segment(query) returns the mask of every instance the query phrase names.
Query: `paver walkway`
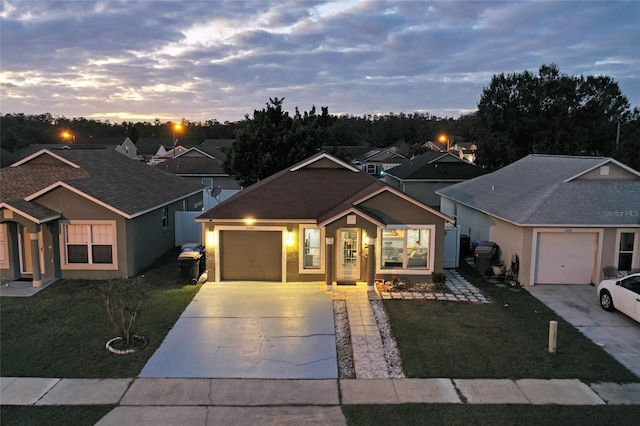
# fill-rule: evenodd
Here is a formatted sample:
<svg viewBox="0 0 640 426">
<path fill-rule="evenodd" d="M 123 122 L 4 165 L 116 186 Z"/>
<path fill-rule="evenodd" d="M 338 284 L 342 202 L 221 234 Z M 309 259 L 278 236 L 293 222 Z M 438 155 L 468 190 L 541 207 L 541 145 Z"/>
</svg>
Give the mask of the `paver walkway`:
<svg viewBox="0 0 640 426">
<path fill-rule="evenodd" d="M 337 300 L 345 300 L 346 304 L 350 330 L 355 372 L 358 379 L 388 378 L 390 377 L 385 357 L 385 353 L 381 335 L 370 302 L 370 297 L 378 297 L 374 292 L 368 292 L 366 286 L 358 285 L 356 286 L 335 286 L 333 290 L 324 292 Z"/>
</svg>

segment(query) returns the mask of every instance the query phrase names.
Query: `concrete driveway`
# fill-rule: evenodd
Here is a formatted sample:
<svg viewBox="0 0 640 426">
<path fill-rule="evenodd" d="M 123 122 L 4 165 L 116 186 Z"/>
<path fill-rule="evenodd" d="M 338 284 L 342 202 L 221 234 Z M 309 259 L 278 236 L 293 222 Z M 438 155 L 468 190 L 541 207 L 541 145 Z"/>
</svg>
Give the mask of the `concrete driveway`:
<svg viewBox="0 0 640 426">
<path fill-rule="evenodd" d="M 619 312 L 608 312 L 601 308 L 596 293 L 596 287 L 591 285 L 538 285 L 526 288 L 530 293 L 543 302 L 594 342 L 604 345 L 604 349 L 640 378 L 640 324 Z"/>
<path fill-rule="evenodd" d="M 286 283 L 228 282 L 204 284 L 140 373 L 140 377 L 211 378 L 323 379 L 338 378 L 333 307 L 332 300 L 321 292 L 320 283 Z"/>
</svg>

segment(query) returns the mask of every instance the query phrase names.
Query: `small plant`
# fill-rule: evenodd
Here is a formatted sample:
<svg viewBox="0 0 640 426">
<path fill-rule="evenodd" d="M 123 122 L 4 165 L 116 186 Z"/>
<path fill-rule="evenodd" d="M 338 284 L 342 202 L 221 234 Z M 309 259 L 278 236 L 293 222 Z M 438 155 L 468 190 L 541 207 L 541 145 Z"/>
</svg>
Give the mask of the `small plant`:
<svg viewBox="0 0 640 426">
<path fill-rule="evenodd" d="M 446 275 L 442 272 L 434 272 L 432 276 L 432 282 L 434 286 L 434 291 L 442 291 L 446 290 Z"/>
<path fill-rule="evenodd" d="M 110 279 L 103 289 L 104 303 L 109 318 L 114 327 L 117 337 L 111 340 L 107 345 L 108 350 L 110 343 L 119 342 L 118 348 L 125 351 L 137 348 L 144 343 L 144 339 L 136 334 L 139 323 L 143 305 L 148 297 L 148 290 L 143 276 L 139 276 L 131 279 Z"/>
<path fill-rule="evenodd" d="M 434 272 L 432 276 L 432 280 L 434 284 L 445 284 L 446 282 L 446 275 L 442 272 Z"/>
</svg>

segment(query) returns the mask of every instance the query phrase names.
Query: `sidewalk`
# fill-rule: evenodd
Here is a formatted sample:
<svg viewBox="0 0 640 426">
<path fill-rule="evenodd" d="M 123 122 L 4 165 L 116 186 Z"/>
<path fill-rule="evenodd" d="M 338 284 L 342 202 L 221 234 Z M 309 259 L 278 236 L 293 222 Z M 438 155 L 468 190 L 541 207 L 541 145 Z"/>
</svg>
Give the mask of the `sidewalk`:
<svg viewBox="0 0 640 426">
<path fill-rule="evenodd" d="M 499 379 L 361 379 L 279 380 L 257 379 L 164 379 L 148 378 L 126 379 L 82 379 L 2 377 L 0 381 L 0 401 L 2 405 L 89 405 L 118 404 L 124 406 L 263 406 L 300 405 L 330 406 L 344 404 L 447 403 L 483 404 L 498 403 L 580 405 L 623 404 L 640 405 L 640 383 L 619 384 L 615 383 L 594 383 L 590 385 L 576 379 L 523 379 L 519 380 Z"/>
</svg>

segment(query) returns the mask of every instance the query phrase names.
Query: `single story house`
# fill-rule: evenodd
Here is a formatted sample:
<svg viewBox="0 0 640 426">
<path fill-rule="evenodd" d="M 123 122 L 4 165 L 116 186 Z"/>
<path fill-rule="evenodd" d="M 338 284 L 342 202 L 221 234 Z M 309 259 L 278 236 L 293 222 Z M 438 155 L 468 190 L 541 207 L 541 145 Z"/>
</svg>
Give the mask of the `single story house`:
<svg viewBox="0 0 640 426">
<path fill-rule="evenodd" d="M 327 284 L 365 282 L 372 287 L 376 278 L 407 277 L 411 279 L 424 278 L 442 270 L 444 247 L 445 224 L 453 219 L 391 187 L 354 166 L 326 153 L 322 152 L 246 188 L 234 196 L 199 216 L 196 220 L 204 225 L 207 269 L 210 280 L 295 282 L 304 281 L 323 281 Z"/>
<path fill-rule="evenodd" d="M 523 285 L 546 284 L 583 284 L 598 283 L 603 277 L 602 268 L 611 265 L 627 271 L 640 267 L 640 173 L 612 158 L 598 157 L 547 155 L 529 155 L 497 171 L 438 190 L 441 199 L 441 212 L 456 218 L 463 233 L 468 231 L 471 240 L 492 241 L 500 246 L 504 263 L 509 266 L 514 254 L 519 258 L 519 280 Z"/>
<path fill-rule="evenodd" d="M 485 171 L 450 153 L 431 151 L 412 158 L 403 164 L 386 171 L 383 180 L 388 184 L 417 199 L 427 205 L 436 209 L 440 209 L 440 197 L 436 191 L 447 186 L 482 175 Z"/>
<path fill-rule="evenodd" d="M 202 200 L 204 187 L 199 184 L 158 170 L 142 162 L 132 160 L 111 148 L 91 147 L 60 147 L 38 151 L 0 170 L 0 271 L 3 282 L 17 280 L 31 281 L 34 288 L 62 279 L 102 279 L 132 276 L 174 247 L 174 212 L 194 209 Z"/>
</svg>

